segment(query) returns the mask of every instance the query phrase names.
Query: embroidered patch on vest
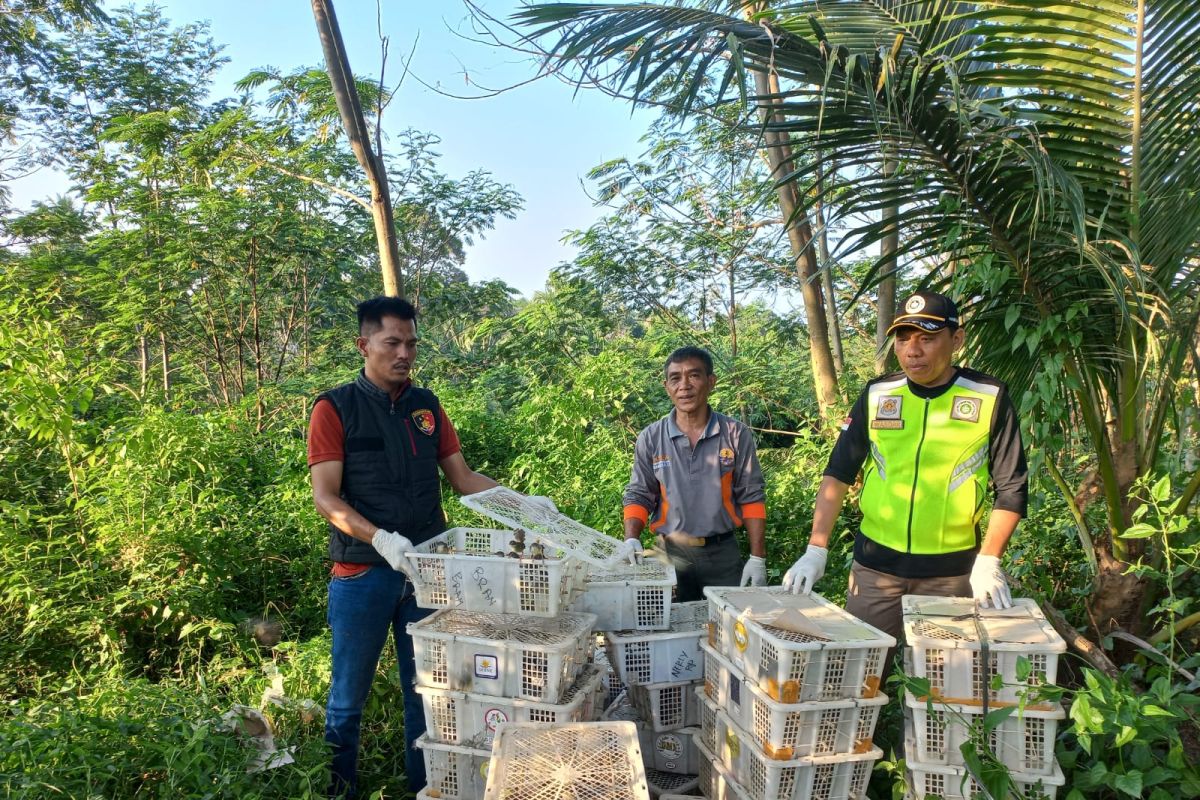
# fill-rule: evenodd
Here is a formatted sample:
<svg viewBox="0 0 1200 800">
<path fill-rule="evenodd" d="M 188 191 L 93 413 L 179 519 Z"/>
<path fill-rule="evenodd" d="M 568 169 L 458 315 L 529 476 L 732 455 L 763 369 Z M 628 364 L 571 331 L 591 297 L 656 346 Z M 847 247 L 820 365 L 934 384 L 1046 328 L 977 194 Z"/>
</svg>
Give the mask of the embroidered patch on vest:
<svg viewBox="0 0 1200 800">
<path fill-rule="evenodd" d="M 896 395 L 886 395 L 879 398 L 877 408 L 876 419 L 897 420 L 901 418 L 902 405 L 903 397 Z"/>
<path fill-rule="evenodd" d="M 978 398 L 966 397 L 959 397 L 954 400 L 950 416 L 951 419 L 966 421 L 976 423 L 979 421 L 981 406 L 981 402 Z"/>
<path fill-rule="evenodd" d="M 870 424 L 871 428 L 876 429 L 902 429 L 904 426 L 904 420 L 900 419 L 873 419 Z"/>
<path fill-rule="evenodd" d="M 411 416 L 417 429 L 423 434 L 428 436 L 433 434 L 435 427 L 435 420 L 433 412 L 428 409 L 420 409 L 412 412 Z"/>
<path fill-rule="evenodd" d="M 734 459 L 734 451 L 729 448 L 721 448 L 719 452 L 719 460 L 720 466 L 725 467 L 732 466 Z"/>
</svg>

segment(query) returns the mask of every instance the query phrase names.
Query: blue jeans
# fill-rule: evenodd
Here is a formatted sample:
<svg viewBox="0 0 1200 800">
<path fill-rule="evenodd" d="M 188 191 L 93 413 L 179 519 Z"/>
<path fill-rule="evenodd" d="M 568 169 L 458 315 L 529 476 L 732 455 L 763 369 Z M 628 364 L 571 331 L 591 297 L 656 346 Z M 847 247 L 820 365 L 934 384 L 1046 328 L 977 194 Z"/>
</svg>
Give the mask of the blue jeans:
<svg viewBox="0 0 1200 800">
<path fill-rule="evenodd" d="M 424 761 L 414 742 L 426 729 L 421 699 L 415 690 L 416 669 L 412 640 L 406 630 L 407 624 L 428 616 L 433 610 L 417 607 L 412 585 L 403 574 L 385 565 L 378 565 L 348 578 L 333 577 L 329 583 L 327 619 L 332 630 L 332 678 L 326 710 L 325 740 L 332 748 L 330 795 L 353 797 L 356 789 L 356 774 L 362 713 L 390 627 L 394 636 L 404 703 L 404 724 L 407 783 L 410 792 L 418 792 L 426 783 Z"/>
</svg>

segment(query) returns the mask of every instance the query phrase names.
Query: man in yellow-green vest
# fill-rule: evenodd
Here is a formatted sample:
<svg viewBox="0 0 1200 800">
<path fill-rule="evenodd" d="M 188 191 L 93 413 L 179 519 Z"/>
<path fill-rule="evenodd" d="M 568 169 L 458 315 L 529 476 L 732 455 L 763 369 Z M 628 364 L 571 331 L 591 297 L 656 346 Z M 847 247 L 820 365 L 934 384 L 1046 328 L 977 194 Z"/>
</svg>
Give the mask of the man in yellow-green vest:
<svg viewBox="0 0 1200 800">
<path fill-rule="evenodd" d="M 859 504 L 863 519 L 856 536 L 846 607 L 852 614 L 900 639 L 902 595 L 974 596 L 984 606 L 1011 607 L 1011 597 L 999 560 L 1027 507 L 1027 470 L 1016 414 L 1004 384 L 991 377 L 952 363 L 965 338 L 956 305 L 949 297 L 931 292 L 919 292 L 909 297 L 888 333 L 895 333 L 894 350 L 903 371 L 870 380 L 846 419 L 820 484 L 808 548 L 785 575 L 784 585 L 798 593 L 808 593 L 825 572 L 828 541 L 846 494 L 862 469 L 863 481 Z M 981 523 L 989 487 L 994 491 L 991 512 L 981 533 Z"/>
</svg>

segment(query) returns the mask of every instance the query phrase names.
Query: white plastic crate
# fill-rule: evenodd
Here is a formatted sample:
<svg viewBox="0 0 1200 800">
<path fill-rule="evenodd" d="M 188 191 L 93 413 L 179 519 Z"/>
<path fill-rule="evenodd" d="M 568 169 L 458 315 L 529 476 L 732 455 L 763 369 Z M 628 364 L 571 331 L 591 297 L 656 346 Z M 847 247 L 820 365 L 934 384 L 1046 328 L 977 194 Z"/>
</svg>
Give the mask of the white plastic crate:
<svg viewBox="0 0 1200 800">
<path fill-rule="evenodd" d="M 460 497 L 460 502 L 469 508 L 514 529 L 524 530 L 528 535 L 542 539 L 575 558 L 600 568 L 614 562 L 620 542 L 616 538 L 590 528 L 556 511 L 552 511 L 524 495 L 502 485 L 481 492 Z"/>
<path fill-rule="evenodd" d="M 600 672 L 602 689 L 604 697 L 602 704 L 606 710 L 623 692 L 624 687 L 611 665 L 604 647 L 601 643 L 593 649 L 593 662 Z M 599 638 L 603 639 L 602 634 Z"/>
<path fill-rule="evenodd" d="M 417 602 L 420 607 L 552 617 L 566 609 L 574 593 L 581 585 L 582 574 L 577 560 L 558 556 L 557 551 L 544 550 L 542 559 L 533 557 L 537 546 L 546 546 L 538 537 L 526 535 L 523 552 L 529 556 L 517 558 L 495 553 L 512 553 L 513 531 L 472 528 L 453 528 L 417 546 L 406 555 L 417 576 L 415 587 Z"/>
<path fill-rule="evenodd" d="M 432 741 L 459 744 L 474 740 L 491 743 L 499 725 L 506 722 L 527 722 L 568 723 L 594 720 L 600 714 L 600 674 L 593 665 L 587 665 L 559 704 L 417 686 L 416 691 L 421 694 L 428 735 Z"/>
<path fill-rule="evenodd" d="M 705 587 L 710 602 L 708 643 L 773 700 L 789 703 L 875 697 L 879 692 L 881 675 L 887 651 L 896 644 L 896 640 L 816 594 L 796 595 L 781 587 Z"/>
<path fill-rule="evenodd" d="M 648 787 L 651 797 L 661 800 L 672 797 L 679 797 L 683 796 L 671 793 L 694 791 L 698 785 L 698 776 L 694 774 L 682 774 L 658 770 L 650 767 L 646 767 L 646 775 Z M 696 796 L 689 796 L 686 800 L 697 800 Z"/>
<path fill-rule="evenodd" d="M 442 800 L 478 800 L 485 790 L 491 755 L 490 746 L 481 740 L 459 745 L 434 742 L 425 734 L 416 740 L 416 746 L 421 749 L 426 769 L 427 781 L 426 793 L 430 797 Z"/>
<path fill-rule="evenodd" d="M 911 757 L 926 764 L 960 765 L 964 763 L 960 748 L 964 743 L 974 740 L 980 748 L 990 750 L 998 760 L 1012 771 L 1041 776 L 1051 775 L 1055 769 L 1054 748 L 1059 721 L 1065 718 L 1065 711 L 1061 707 L 1048 711 L 1029 709 L 1020 710 L 1001 720 L 984 739 L 982 706 L 947 703 L 935 700 L 919 700 L 906 693 L 905 710 L 911 726 L 913 746 L 908 752 Z"/>
<path fill-rule="evenodd" d="M 553 618 L 540 618 L 521 615 L 444 610 L 407 626 L 412 637 L 419 685 L 492 695 L 558 703 L 591 655 L 594 614 L 565 612 Z"/>
<path fill-rule="evenodd" d="M 662 782 L 654 780 L 650 774 L 651 770 L 677 775 L 695 776 L 698 770 L 697 755 L 693 740 L 700 735 L 700 729 L 694 726 L 656 733 L 646 722 L 624 692 L 601 715 L 602 721 L 629 721 L 637 724 L 640 745 L 648 772 L 652 794 L 662 794 L 654 790 L 656 786 L 662 787 Z"/>
<path fill-rule="evenodd" d="M 1023 691 L 1056 681 L 1059 655 L 1065 652 L 1066 644 L 1049 623 L 1035 602 L 1027 598 L 1015 598 L 1012 609 L 977 609 L 973 599 L 907 595 L 903 597 L 904 626 L 911 664 L 910 675 L 928 680 L 933 697 L 956 703 L 979 703 L 986 693 L 992 706 L 1018 703 Z M 1018 661 L 1026 658 L 1032 670 L 1024 682 L 1018 678 Z M 1053 711 L 1050 702 L 1026 706 Z M 997 675 L 1004 685 L 997 690 L 990 685 Z M 985 637 L 988 651 L 987 665 L 981 655 Z"/>
<path fill-rule="evenodd" d="M 749 733 L 752 740 L 769 759 L 788 760 L 805 757 L 868 752 L 873 745 L 873 734 L 880 711 L 887 702 L 887 696 L 881 693 L 869 698 L 784 704 L 772 700 L 753 683 L 745 681 L 740 672 L 706 644 L 704 650 L 706 660 L 704 686 L 700 714 L 713 713 L 709 707 L 724 710 L 739 728 Z"/>
<path fill-rule="evenodd" d="M 721 765 L 716 761 L 715 757 L 702 746 L 697 744 L 700 755 L 700 766 L 698 774 L 698 788 L 708 800 L 762 800 L 762 798 L 751 798 L 743 787 L 731 778 Z"/>
<path fill-rule="evenodd" d="M 574 609 L 597 614 L 597 630 L 610 631 L 649 630 L 667 630 L 671 625 L 671 592 L 677 581 L 674 566 L 649 557 L 637 565 L 621 564 L 607 568 L 588 567 L 583 582 L 583 591 L 576 601 Z"/>
<path fill-rule="evenodd" d="M 703 677 L 704 664 L 699 645 L 707 635 L 708 605 L 707 600 L 672 604 L 670 612 L 670 624 L 667 630 L 651 632 L 611 631 L 606 636 L 609 660 L 625 685 L 691 680 Z"/>
<path fill-rule="evenodd" d="M 905 795 L 907 800 L 926 800 L 931 797 L 943 800 L 972 800 L 985 796 L 980 786 L 967 772 L 965 767 L 922 763 L 909 757 L 906 762 L 907 791 Z M 1022 800 L 1055 800 L 1059 788 L 1065 784 L 1065 777 L 1057 763 L 1053 761 L 1053 772 L 1048 775 L 1035 775 L 1013 771 L 1009 773 L 1015 788 Z"/>
<path fill-rule="evenodd" d="M 558 725 L 508 723 L 500 728 L 493 746 L 493 764 L 489 772 L 484 800 L 546 800 L 552 798 L 587 800 L 649 800 L 649 792 L 635 726 L 629 722 L 597 722 L 580 724 Z"/>
<path fill-rule="evenodd" d="M 740 739 L 735 736 L 728 740 L 721 734 L 719 753 L 715 753 L 701 741 L 696 742 L 700 757 L 700 786 L 710 800 L 858 800 L 864 797 L 874 763 L 883 754 L 877 747 L 867 754 L 812 758 L 785 762 L 768 760 L 753 747 L 742 747 Z"/>
<path fill-rule="evenodd" d="M 634 685 L 627 688 L 629 698 L 641 718 L 645 722 L 657 733 L 700 724 L 699 700 L 695 693 L 695 688 L 700 685 L 700 681 L 684 681 Z"/>
</svg>

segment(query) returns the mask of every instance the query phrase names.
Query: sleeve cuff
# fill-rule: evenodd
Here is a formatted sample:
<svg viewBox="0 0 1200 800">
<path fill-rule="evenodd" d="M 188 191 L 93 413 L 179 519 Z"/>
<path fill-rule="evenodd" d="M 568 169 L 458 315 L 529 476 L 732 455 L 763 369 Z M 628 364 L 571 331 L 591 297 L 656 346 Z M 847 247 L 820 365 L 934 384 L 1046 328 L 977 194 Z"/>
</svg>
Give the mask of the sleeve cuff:
<svg viewBox="0 0 1200 800">
<path fill-rule="evenodd" d="M 755 503 L 747 503 L 742 506 L 742 515 L 743 519 L 766 519 L 766 510 L 765 503 L 761 502 Z"/>
<path fill-rule="evenodd" d="M 635 504 L 625 505 L 623 511 L 623 519 L 640 519 L 644 524 L 648 522 L 649 512 L 647 508 Z"/>
</svg>

